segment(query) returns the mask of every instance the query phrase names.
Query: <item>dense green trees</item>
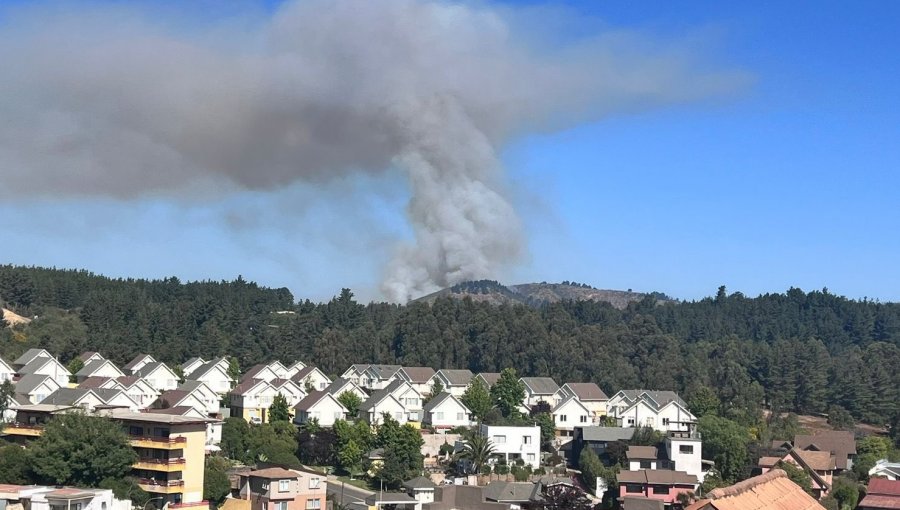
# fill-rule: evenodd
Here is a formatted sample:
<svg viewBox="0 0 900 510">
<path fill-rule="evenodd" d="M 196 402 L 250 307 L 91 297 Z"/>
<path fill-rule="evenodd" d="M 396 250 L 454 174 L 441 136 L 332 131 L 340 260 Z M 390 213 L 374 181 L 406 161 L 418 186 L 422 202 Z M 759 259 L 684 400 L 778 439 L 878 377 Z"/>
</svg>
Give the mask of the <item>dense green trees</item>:
<svg viewBox="0 0 900 510">
<path fill-rule="evenodd" d="M 274 396 L 272 403 L 269 408 L 269 422 L 291 422 L 290 408 L 286 398 L 280 393 L 279 393 Z"/>
<path fill-rule="evenodd" d="M 803 292 L 798 289 L 751 298 L 721 289 L 715 297 L 692 302 L 658 302 L 652 297 L 619 310 L 600 302 L 561 302 L 540 307 L 498 306 L 467 300 L 439 299 L 432 304 L 418 303 L 402 306 L 383 303 L 361 304 L 346 289 L 328 303 L 295 302 L 287 289 L 265 289 L 247 281 L 183 283 L 174 278 L 153 281 L 107 279 L 86 272 L 0 266 L 0 297 L 17 313 L 38 319 L 13 331 L 0 330 L 0 356 L 9 361 L 29 347 L 45 347 L 67 363 L 82 350 L 95 350 L 122 364 L 151 345 L 157 358 L 175 365 L 196 354 L 207 358 L 231 354 L 245 367 L 275 357 L 314 363 L 330 375 L 339 374 L 352 363 L 392 363 L 439 368 L 467 368 L 476 372 L 494 372 L 514 366 L 520 375 L 551 376 L 562 382 L 582 380 L 596 382 L 609 394 L 623 388 L 645 387 L 678 390 L 687 398 L 697 392 L 705 398 L 703 412 L 710 412 L 715 396 L 717 415 L 748 423 L 759 419 L 758 408 L 765 403 L 783 412 L 827 412 L 833 405 L 845 409 L 853 419 L 880 424 L 891 423 L 900 410 L 900 304 L 850 300 L 824 291 Z"/>
<path fill-rule="evenodd" d="M 699 419 L 698 429 L 703 439 L 702 447 L 703 458 L 714 460 L 716 468 L 726 482 L 731 483 L 746 478 L 745 472 L 749 464 L 749 457 L 748 446 L 751 440 L 751 435 L 747 428 L 733 421 L 713 415 L 707 415 Z"/>
<path fill-rule="evenodd" d="M 336 398 L 347 410 L 347 418 L 356 418 L 363 401 L 357 394 L 349 391 L 344 391 Z"/>
<path fill-rule="evenodd" d="M 490 394 L 494 402 L 494 404 L 504 417 L 512 416 L 519 413 L 518 408 L 525 396 L 525 389 L 523 383 L 519 381 L 519 377 L 514 368 L 508 367 L 501 371 L 499 379 L 490 389 Z"/>
<path fill-rule="evenodd" d="M 480 379 L 474 379 L 469 385 L 461 398 L 462 403 L 472 412 L 473 418 L 479 421 L 483 421 L 488 413 L 493 407 L 491 395 L 488 389 Z"/>
<path fill-rule="evenodd" d="M 204 476 L 203 499 L 211 502 L 218 506 L 223 502 L 230 492 L 231 484 L 227 473 L 230 463 L 222 457 L 218 456 L 208 456 L 205 463 Z"/>
</svg>

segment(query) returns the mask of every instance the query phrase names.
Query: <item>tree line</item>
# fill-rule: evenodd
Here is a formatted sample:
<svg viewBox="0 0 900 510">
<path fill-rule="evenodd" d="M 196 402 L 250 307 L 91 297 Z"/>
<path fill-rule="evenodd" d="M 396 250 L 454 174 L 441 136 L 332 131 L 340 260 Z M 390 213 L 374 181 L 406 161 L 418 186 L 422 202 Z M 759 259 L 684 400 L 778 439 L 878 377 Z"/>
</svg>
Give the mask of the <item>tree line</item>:
<svg viewBox="0 0 900 510">
<path fill-rule="evenodd" d="M 328 302 L 296 301 L 287 289 L 268 289 L 239 278 L 233 281 L 184 283 L 175 278 L 159 280 L 111 279 L 82 271 L 0 266 L 0 296 L 9 308 L 26 317 L 38 317 L 28 325 L 0 331 L 0 355 L 9 360 L 30 347 L 44 347 L 66 362 L 85 350 L 95 350 L 121 364 L 142 351 L 175 365 L 192 356 L 235 356 L 243 367 L 273 359 L 310 361 L 331 375 L 340 375 L 351 363 L 391 363 L 438 368 L 467 368 L 475 372 L 495 372 L 514 366 L 520 375 L 552 377 L 559 382 L 594 381 L 609 395 L 622 388 L 673 389 L 687 398 L 710 390 L 724 409 L 754 413 L 763 405 L 782 411 L 831 414 L 883 425 L 897 418 L 900 383 L 900 304 L 848 299 L 824 290 L 807 292 L 797 289 L 752 298 L 720 288 L 715 296 L 700 300 L 661 303 L 652 295 L 621 310 L 604 303 L 587 301 L 551 303 L 540 307 L 489 304 L 441 297 L 430 304 L 358 303 L 347 288 Z"/>
</svg>

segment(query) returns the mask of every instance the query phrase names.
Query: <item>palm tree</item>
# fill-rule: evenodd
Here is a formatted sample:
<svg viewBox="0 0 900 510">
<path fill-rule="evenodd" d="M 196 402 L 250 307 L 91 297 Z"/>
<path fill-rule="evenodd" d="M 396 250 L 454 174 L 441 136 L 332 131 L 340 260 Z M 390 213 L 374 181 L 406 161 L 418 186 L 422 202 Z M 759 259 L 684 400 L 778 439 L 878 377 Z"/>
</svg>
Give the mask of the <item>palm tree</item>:
<svg viewBox="0 0 900 510">
<path fill-rule="evenodd" d="M 481 435 L 475 435 L 468 440 L 463 446 L 462 450 L 457 455 L 458 458 L 468 460 L 476 473 L 480 472 L 481 467 L 486 464 L 490 457 L 494 454 L 495 450 L 494 446 L 490 439 Z"/>
</svg>

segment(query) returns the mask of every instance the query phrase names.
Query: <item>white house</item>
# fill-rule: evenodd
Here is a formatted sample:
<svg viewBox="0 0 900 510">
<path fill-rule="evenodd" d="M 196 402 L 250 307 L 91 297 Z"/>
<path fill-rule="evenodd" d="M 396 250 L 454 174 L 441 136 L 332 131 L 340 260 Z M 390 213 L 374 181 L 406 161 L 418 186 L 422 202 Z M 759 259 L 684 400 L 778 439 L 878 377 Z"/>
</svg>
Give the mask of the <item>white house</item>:
<svg viewBox="0 0 900 510">
<path fill-rule="evenodd" d="M 307 392 L 297 383 L 289 379 L 276 378 L 268 382 L 287 400 L 290 409 L 298 404 L 301 400 L 307 396 Z"/>
<path fill-rule="evenodd" d="M 310 393 L 294 407 L 294 423 L 301 425 L 312 419 L 318 420 L 319 425 L 326 427 L 334 426 L 334 422 L 340 419 L 345 419 L 348 411 L 334 396 L 324 391 L 318 390 Z"/>
<path fill-rule="evenodd" d="M 148 354 L 138 354 L 127 364 L 122 368 L 131 375 L 135 375 L 135 372 L 139 370 L 144 366 L 150 363 L 153 363 L 157 361 L 152 355 Z"/>
<path fill-rule="evenodd" d="M 607 414 L 607 405 L 609 398 L 596 383 L 588 383 L 566 383 L 561 389 L 560 393 L 564 396 L 575 396 L 591 413 L 594 423 Z"/>
<path fill-rule="evenodd" d="M 20 402 L 26 401 L 32 404 L 38 404 L 55 391 L 62 387 L 57 380 L 47 375 L 39 374 L 29 374 L 20 378 L 15 384 L 15 388 L 16 400 Z"/>
<path fill-rule="evenodd" d="M 342 375 L 341 373 L 341 378 L 349 380 L 358 385 L 361 386 L 363 375 L 368 367 L 368 364 L 352 364 Z"/>
<path fill-rule="evenodd" d="M 422 420 L 422 414 L 424 402 L 423 395 L 420 393 L 408 383 L 399 379 L 394 379 L 385 389 L 399 401 L 403 405 L 406 410 L 408 421 L 413 421 L 417 422 Z"/>
<path fill-rule="evenodd" d="M 86 351 L 79 355 L 78 358 L 82 363 L 86 364 L 92 361 L 105 359 L 102 355 L 96 352 L 92 351 Z"/>
<path fill-rule="evenodd" d="M 65 406 L 80 407 L 87 411 L 92 411 L 99 407 L 108 406 L 122 407 L 136 412 L 139 405 L 126 396 L 121 390 L 103 389 L 71 388 L 64 387 L 57 390 L 42 400 L 41 404 L 47 404 L 61 406 Z"/>
<path fill-rule="evenodd" d="M 620 426 L 626 427 L 649 426 L 661 432 L 674 431 L 688 431 L 698 419 L 688 411 L 686 403 L 674 392 L 670 391 L 636 390 L 622 390 L 611 397 L 608 403 L 608 409 L 609 415 L 616 419 Z"/>
<path fill-rule="evenodd" d="M 881 477 L 890 480 L 900 480 L 900 462 L 891 462 L 887 459 L 880 459 L 869 471 L 869 477 Z"/>
<path fill-rule="evenodd" d="M 32 374 L 47 375 L 55 379 L 60 385 L 64 387 L 68 384 L 71 374 L 66 368 L 53 357 L 36 356 L 29 362 L 16 371 L 21 376 Z"/>
<path fill-rule="evenodd" d="M 290 378 L 286 377 L 287 369 L 283 363 L 279 360 L 275 360 L 267 365 L 270 370 L 276 375 L 276 378 Z"/>
<path fill-rule="evenodd" d="M 124 390 L 125 386 L 117 380 L 120 378 L 102 377 L 96 376 L 98 377 L 89 377 L 78 383 L 77 387 L 82 388 L 97 389 L 95 388 L 110 389 L 119 389 Z"/>
<path fill-rule="evenodd" d="M 263 380 L 250 379 L 237 385 L 230 393 L 230 407 L 232 416 L 240 417 L 251 423 L 265 423 L 268 419 L 268 410 L 278 392 L 271 384 Z"/>
<path fill-rule="evenodd" d="M 178 385 L 179 376 L 163 362 L 151 362 L 141 365 L 140 369 L 133 370 L 132 374 L 145 380 L 158 391 L 162 392 L 176 389 Z"/>
<path fill-rule="evenodd" d="M 125 375 L 115 364 L 108 360 L 104 359 L 96 359 L 85 364 L 75 375 L 78 382 L 82 382 L 89 377 L 102 377 L 117 378 Z"/>
<path fill-rule="evenodd" d="M 523 427 L 513 426 L 499 426 L 481 425 L 481 435 L 489 438 L 494 448 L 493 461 L 503 457 L 510 464 L 521 458 L 526 463 L 530 465 L 535 469 L 540 466 L 540 445 L 541 441 L 540 426 L 527 426 Z"/>
<path fill-rule="evenodd" d="M 0 357 L 0 383 L 9 380 L 9 381 L 13 380 L 15 374 L 15 370 Z"/>
<path fill-rule="evenodd" d="M 222 358 L 204 363 L 191 372 L 187 379 L 199 381 L 206 383 L 209 387 L 221 395 L 227 394 L 231 390 L 234 380 L 227 374 L 227 361 L 224 367 L 221 362 Z"/>
<path fill-rule="evenodd" d="M 269 364 L 257 364 L 249 369 L 241 378 L 241 383 L 252 379 L 268 381 L 269 382 L 279 377 L 279 375 L 271 368 Z"/>
<path fill-rule="evenodd" d="M 368 365 L 361 377 L 360 385 L 365 388 L 375 391 L 386 388 L 392 381 L 398 377 L 398 373 L 402 367 L 398 365 Z"/>
<path fill-rule="evenodd" d="M 125 376 L 115 379 L 115 382 L 120 385 L 125 393 L 134 401 L 138 403 L 140 409 L 146 409 L 155 401 L 161 392 L 155 388 L 148 382 L 136 376 Z M 111 384 L 107 383 L 100 387 L 112 388 Z"/>
<path fill-rule="evenodd" d="M 490 389 L 500 378 L 501 373 L 497 372 L 483 372 L 475 376 L 474 379 L 479 381 L 483 384 L 485 388 Z"/>
<path fill-rule="evenodd" d="M 519 379 L 525 389 L 525 397 L 523 404 L 528 410 L 541 402 L 545 402 L 552 408 L 556 406 L 560 400 L 560 388 L 556 382 L 550 377 L 524 377 Z"/>
<path fill-rule="evenodd" d="M 443 392 L 430 400 L 424 407 L 424 416 L 423 423 L 430 425 L 437 430 L 471 426 L 471 412 L 458 398 L 447 392 Z"/>
<path fill-rule="evenodd" d="M 370 396 L 364 390 L 350 380 L 342 378 L 337 378 L 325 391 L 337 398 L 343 393 L 348 392 L 355 394 L 364 402 Z"/>
<path fill-rule="evenodd" d="M 204 418 L 210 416 L 206 411 L 206 406 L 198 394 L 178 389 L 162 393 L 154 403 L 150 406 L 153 410 L 177 408 L 191 408 L 197 410 L 198 413 L 202 414 Z"/>
<path fill-rule="evenodd" d="M 406 409 L 395 397 L 385 390 L 382 390 L 375 393 L 360 406 L 360 415 L 365 421 L 371 425 L 380 425 L 383 421 L 383 415 L 386 413 L 402 425 L 408 422 L 408 417 Z"/>
<path fill-rule="evenodd" d="M 295 374 L 307 366 L 301 361 L 295 361 L 294 363 L 286 367 L 284 374 L 280 375 L 281 378 L 288 379 L 292 379 Z"/>
<path fill-rule="evenodd" d="M 474 377 L 471 371 L 464 369 L 442 369 L 435 373 L 430 382 L 431 389 L 436 381 L 440 381 L 444 391 L 446 391 L 457 397 L 461 397 L 465 392 L 469 384 Z M 429 388 L 429 393 L 432 391 Z"/>
<path fill-rule="evenodd" d="M 565 437 L 571 437 L 575 427 L 584 427 L 592 424 L 592 413 L 581 401 L 572 395 L 563 400 L 555 407 L 551 411 L 558 436 Z"/>
<path fill-rule="evenodd" d="M 314 366 L 307 366 L 296 373 L 291 379 L 302 387 L 306 392 L 307 389 L 316 390 L 324 390 L 333 382 L 321 370 Z"/>
<path fill-rule="evenodd" d="M 185 361 L 181 366 L 182 371 L 183 375 L 187 378 L 191 373 L 207 362 L 199 357 L 192 357 Z"/>
<path fill-rule="evenodd" d="M 206 384 L 200 381 L 185 381 L 176 389 L 186 392 L 194 397 L 201 403 L 202 407 L 198 409 L 202 411 L 205 417 L 216 416 L 220 414 L 221 402 L 219 395 Z"/>
<path fill-rule="evenodd" d="M 18 358 L 12 362 L 12 366 L 19 374 L 21 369 L 38 358 L 53 358 L 53 356 L 47 351 L 43 349 L 33 348 L 29 349 Z"/>
<path fill-rule="evenodd" d="M 668 432 L 664 442 L 664 446 L 667 457 L 671 463 L 671 469 L 687 473 L 696 476 L 701 483 L 704 481 L 707 472 L 704 468 L 702 457 L 702 443 L 699 434 L 692 428 L 688 431 L 672 431 Z"/>
<path fill-rule="evenodd" d="M 408 383 L 417 391 L 422 395 L 430 394 L 431 390 L 431 380 L 434 376 L 436 372 L 430 367 L 403 367 L 397 374 L 398 378 Z"/>
</svg>

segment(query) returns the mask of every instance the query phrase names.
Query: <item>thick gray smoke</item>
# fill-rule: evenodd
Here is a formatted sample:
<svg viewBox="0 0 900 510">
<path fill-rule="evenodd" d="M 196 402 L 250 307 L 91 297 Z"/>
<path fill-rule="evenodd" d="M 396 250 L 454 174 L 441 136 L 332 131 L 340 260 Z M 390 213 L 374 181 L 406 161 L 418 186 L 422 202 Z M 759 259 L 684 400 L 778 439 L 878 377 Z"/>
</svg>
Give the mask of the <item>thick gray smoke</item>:
<svg viewBox="0 0 900 510">
<path fill-rule="evenodd" d="M 387 298 L 398 301 L 467 279 L 488 277 L 523 254 L 522 227 L 504 189 L 506 182 L 496 151 L 513 136 L 563 128 L 612 113 L 697 98 L 731 88 L 741 78 L 734 74 L 703 71 L 681 52 L 654 50 L 639 38 L 612 33 L 574 43 L 535 47 L 530 26 L 513 22 L 506 12 L 488 6 L 418 0 L 307 0 L 285 5 L 273 16 L 247 26 L 228 21 L 198 25 L 162 22 L 172 13 L 61 5 L 7 12 L 0 34 L 0 192 L 8 197 L 107 196 L 124 199 L 150 194 L 188 195 L 199 190 L 221 192 L 237 189 L 271 190 L 297 181 L 322 182 L 356 172 L 380 172 L 398 166 L 408 175 L 412 194 L 408 212 L 416 242 L 400 247 L 386 271 L 382 288 Z"/>
</svg>

